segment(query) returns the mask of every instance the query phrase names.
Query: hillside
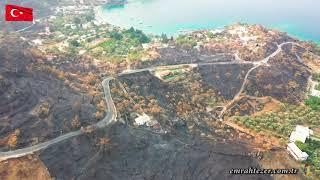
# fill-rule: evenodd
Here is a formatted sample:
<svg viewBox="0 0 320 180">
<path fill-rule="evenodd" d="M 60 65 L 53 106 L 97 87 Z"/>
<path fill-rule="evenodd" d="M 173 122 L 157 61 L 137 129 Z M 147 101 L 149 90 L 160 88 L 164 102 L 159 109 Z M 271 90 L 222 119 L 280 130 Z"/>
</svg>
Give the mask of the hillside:
<svg viewBox="0 0 320 180">
<path fill-rule="evenodd" d="M 300 168 L 301 164 L 297 163 L 285 153 L 285 144 L 291 130 L 298 124 L 307 125 L 315 129 L 320 125 L 319 113 L 305 102 L 309 97 L 310 81 L 320 67 L 317 49 L 313 44 L 297 40 L 285 34 L 256 25 L 239 24 L 226 27 L 223 32 L 199 31 L 183 35 L 166 42 L 158 41 L 133 28 L 128 30 L 104 30 L 104 35 L 109 36 L 91 48 L 87 48 L 87 42 L 76 43 L 60 50 L 56 47 L 64 41 L 59 38 L 53 40 L 43 35 L 44 44 L 37 45 L 14 35 L 1 37 L 0 48 L 0 158 L 4 159 L 0 165 L 0 174 L 8 173 L 2 163 L 24 167 L 17 175 L 31 180 L 32 174 L 24 173 L 36 168 L 41 175 L 40 179 L 48 179 L 48 175 L 57 179 L 233 179 L 274 179 L 269 175 L 238 176 L 229 174 L 229 169 L 250 167 L 269 168 Z M 35 151 L 31 148 L 50 140 L 56 142 Z M 28 159 L 33 159 L 36 163 L 31 168 L 26 168 Z M 114 47 L 136 44 L 136 49 Z M 291 113 L 302 114 L 301 118 L 294 121 Z M 293 179 L 288 175 L 276 175 L 280 179 Z M 63 27 L 61 27 L 53 33 L 63 33 Z M 296 179 L 305 177 L 300 171 Z M 85 47 L 87 51 L 83 54 L 78 52 Z M 31 35 L 31 39 L 41 37 L 37 35 Z M 12 160 L 12 154 L 20 158 Z M 143 42 L 147 42 L 148 47 L 143 47 Z M 17 172 L 13 167 L 10 172 Z"/>
</svg>

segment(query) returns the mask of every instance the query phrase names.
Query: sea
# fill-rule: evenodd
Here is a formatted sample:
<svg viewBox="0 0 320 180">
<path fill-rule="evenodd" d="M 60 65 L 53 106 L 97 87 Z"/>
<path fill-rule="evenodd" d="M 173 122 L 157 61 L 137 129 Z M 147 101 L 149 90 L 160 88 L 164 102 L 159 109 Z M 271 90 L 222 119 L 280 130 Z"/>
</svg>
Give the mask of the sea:
<svg viewBox="0 0 320 180">
<path fill-rule="evenodd" d="M 157 35 L 166 34 L 169 36 L 175 36 L 181 33 L 195 30 L 210 29 L 221 29 L 228 25 L 237 23 L 260 24 L 266 27 L 286 32 L 290 35 L 301 40 L 310 40 L 320 44 L 320 1 L 316 0 L 128 0 L 128 3 L 122 6 L 116 6 L 112 7 L 102 6 L 99 13 L 103 20 L 113 25 L 125 28 L 133 27 L 144 31 L 145 33 Z"/>
</svg>

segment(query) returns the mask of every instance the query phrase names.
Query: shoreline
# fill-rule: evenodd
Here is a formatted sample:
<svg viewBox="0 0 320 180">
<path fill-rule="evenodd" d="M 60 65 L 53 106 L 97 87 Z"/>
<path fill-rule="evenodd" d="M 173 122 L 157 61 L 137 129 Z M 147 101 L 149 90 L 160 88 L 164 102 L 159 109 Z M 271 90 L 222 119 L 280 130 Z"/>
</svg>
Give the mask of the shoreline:
<svg viewBox="0 0 320 180">
<path fill-rule="evenodd" d="M 184 29 L 177 30 L 176 32 L 169 33 L 164 32 L 158 33 L 150 32 L 146 32 L 140 28 L 138 27 L 133 27 L 136 29 L 142 30 L 143 32 L 152 36 L 161 36 L 161 34 L 165 34 L 168 36 L 177 37 L 180 35 L 187 34 L 199 31 L 209 31 L 225 29 L 225 27 L 231 25 L 239 23 L 249 24 L 250 25 L 255 25 L 252 23 L 238 22 L 234 22 L 236 23 L 226 24 L 222 27 L 221 26 L 217 27 L 207 28 Z M 103 17 L 103 13 L 104 9 L 103 10 L 103 5 L 99 5 L 94 8 L 95 20 L 100 23 L 103 24 L 108 24 L 116 28 L 124 29 L 126 28 L 119 26 L 121 25 L 115 25 L 107 21 L 106 18 Z M 276 30 L 281 32 L 286 33 L 291 37 L 300 41 L 307 42 L 311 42 L 319 46 L 320 46 L 320 40 L 319 40 L 304 38 L 301 36 L 293 34 L 287 31 L 281 30 L 281 29 L 271 25 L 272 26 L 266 26 L 261 24 L 257 24 L 257 25 L 261 25 L 266 28 Z"/>
</svg>

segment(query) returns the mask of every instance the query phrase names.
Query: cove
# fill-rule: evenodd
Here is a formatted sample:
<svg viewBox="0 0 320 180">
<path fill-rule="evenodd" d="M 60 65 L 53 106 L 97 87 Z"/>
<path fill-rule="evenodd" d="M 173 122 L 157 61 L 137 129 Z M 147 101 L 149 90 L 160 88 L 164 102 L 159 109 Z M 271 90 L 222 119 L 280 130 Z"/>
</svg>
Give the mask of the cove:
<svg viewBox="0 0 320 180">
<path fill-rule="evenodd" d="M 163 33 L 171 36 L 175 36 L 181 32 L 204 29 L 209 29 L 222 28 L 227 25 L 233 24 L 239 22 L 253 24 L 260 24 L 270 28 L 276 29 L 285 32 L 294 37 L 304 40 L 311 40 L 319 44 L 320 42 L 320 23 L 318 23 L 320 16 L 320 1 L 308 0 L 261 0 L 257 1 L 249 0 L 130 0 L 123 6 L 111 7 L 101 7 L 99 11 L 99 16 L 105 21 L 113 25 L 125 28 L 133 27 L 142 30 L 146 33 L 160 35 Z"/>
</svg>

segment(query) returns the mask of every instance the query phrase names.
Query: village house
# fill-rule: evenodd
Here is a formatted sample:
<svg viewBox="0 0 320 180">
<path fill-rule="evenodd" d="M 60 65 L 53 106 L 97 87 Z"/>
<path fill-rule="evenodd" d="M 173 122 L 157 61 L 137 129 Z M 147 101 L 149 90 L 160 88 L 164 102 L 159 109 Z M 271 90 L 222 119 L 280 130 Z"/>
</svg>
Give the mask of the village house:
<svg viewBox="0 0 320 180">
<path fill-rule="evenodd" d="M 295 129 L 296 130 L 292 132 L 289 139 L 290 143 L 288 144 L 287 149 L 292 156 L 297 160 L 299 161 L 303 161 L 307 160 L 308 156 L 309 156 L 306 152 L 302 152 L 299 148 L 295 143 L 295 142 L 300 141 L 300 142 L 305 143 L 308 138 L 313 134 L 313 131 L 306 127 L 299 125 L 297 125 Z"/>
<path fill-rule="evenodd" d="M 307 160 L 308 156 L 309 156 L 306 152 L 302 152 L 296 145 L 296 144 L 292 142 L 293 143 L 289 143 L 287 147 L 287 149 L 294 158 L 299 161 L 303 161 Z"/>
<path fill-rule="evenodd" d="M 291 140 L 289 141 L 295 143 L 293 142 L 299 141 L 305 143 L 306 141 L 306 139 L 310 138 L 310 135 L 314 134 L 312 133 L 314 132 L 307 127 L 301 126 L 302 125 L 297 125 L 295 129 L 296 130 L 292 132 L 289 139 Z"/>
<path fill-rule="evenodd" d="M 143 113 L 143 114 L 138 116 L 135 120 L 135 122 L 138 126 L 145 125 L 150 126 L 148 127 L 153 126 L 158 123 L 157 122 L 157 121 L 152 120 L 147 114 Z"/>
</svg>

